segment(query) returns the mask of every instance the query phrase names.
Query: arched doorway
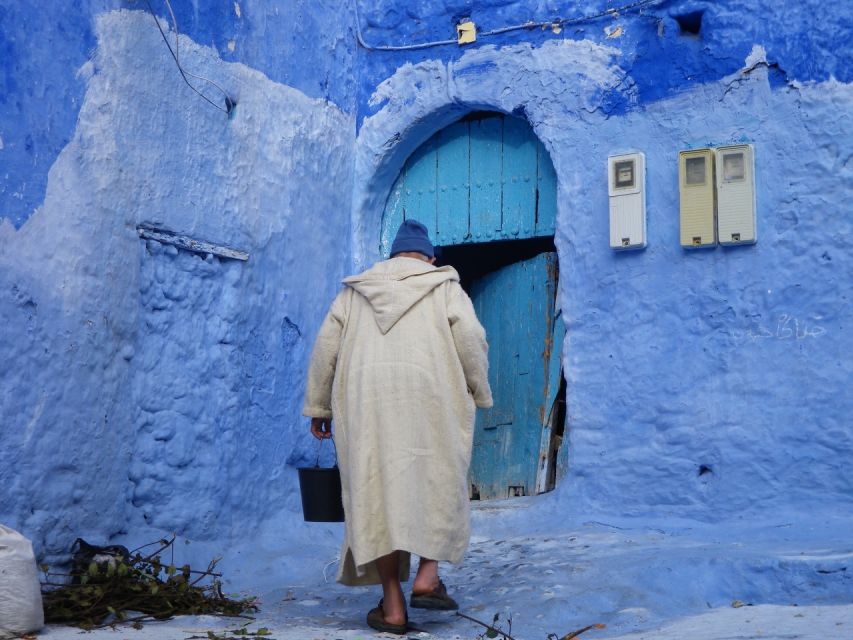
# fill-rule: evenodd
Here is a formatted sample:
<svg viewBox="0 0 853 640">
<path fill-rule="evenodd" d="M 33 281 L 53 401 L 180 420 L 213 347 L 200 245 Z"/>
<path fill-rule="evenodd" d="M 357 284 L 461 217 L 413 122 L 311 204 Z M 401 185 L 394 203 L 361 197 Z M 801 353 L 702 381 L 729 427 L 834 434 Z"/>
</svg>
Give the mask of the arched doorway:
<svg viewBox="0 0 853 640">
<path fill-rule="evenodd" d="M 490 382 L 495 400 L 494 408 L 478 412 L 469 485 L 472 499 L 502 498 L 540 493 L 554 488 L 564 452 L 565 391 L 560 360 L 564 331 L 557 304 L 558 262 L 553 240 L 556 217 L 556 177 L 549 155 L 525 121 L 498 113 L 478 111 L 437 132 L 408 158 L 389 196 L 384 213 L 381 232 L 382 254 L 386 256 L 396 230 L 403 219 L 414 218 L 427 225 L 434 243 L 441 248 L 440 263 L 455 266 L 487 332 L 490 348 Z"/>
</svg>

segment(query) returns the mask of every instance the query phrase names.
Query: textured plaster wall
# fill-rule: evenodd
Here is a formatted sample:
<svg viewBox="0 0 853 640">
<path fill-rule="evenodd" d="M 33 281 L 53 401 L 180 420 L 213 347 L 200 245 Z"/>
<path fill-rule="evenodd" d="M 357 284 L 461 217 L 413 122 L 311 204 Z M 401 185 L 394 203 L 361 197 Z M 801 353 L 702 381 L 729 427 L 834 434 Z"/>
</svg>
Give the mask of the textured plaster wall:
<svg viewBox="0 0 853 640">
<path fill-rule="evenodd" d="M 48 170 L 72 136 L 85 89 L 85 82 L 75 75 L 76 70 L 85 63 L 95 44 L 91 15 L 106 6 L 110 0 L 83 0 L 74 3 L 56 2 L 50 8 L 51 19 L 46 19 L 43 3 L 0 0 L 0 57 L 3 61 L 0 71 L 0 218 L 7 218 L 19 227 L 44 200 Z"/>
<path fill-rule="evenodd" d="M 324 307 L 334 294 L 348 261 L 353 118 L 323 98 L 312 98 L 239 63 L 224 62 L 215 50 L 181 38 L 181 59 L 237 96 L 238 107 L 230 119 L 196 97 L 183 83 L 149 14 L 125 10 L 102 13 L 96 20 L 97 50 L 79 72 L 87 87 L 74 134 L 50 170 L 45 201 L 19 230 L 7 219 L 0 228 L 0 313 L 3 325 L 0 359 L 9 364 L 1 373 L 0 520 L 27 533 L 43 553 L 63 550 L 80 534 L 100 539 L 149 526 L 198 539 L 230 539 L 232 526 L 241 531 L 295 507 L 286 462 L 306 456 L 308 435 L 298 418 L 305 361 Z M 138 238 L 135 226 L 143 221 L 250 252 L 247 263 L 194 254 Z"/>
<path fill-rule="evenodd" d="M 837 23 L 850 23 L 850 11 L 829 14 L 820 4 L 720 3 L 666 2 L 659 11 L 606 19 L 566 38 L 521 32 L 520 43 L 393 54 L 410 58 L 361 96 L 353 228 L 357 233 L 356 261 L 365 265 L 377 256 L 382 205 L 404 158 L 436 130 L 470 110 L 489 108 L 525 116 L 550 152 L 559 178 L 557 245 L 561 262 L 561 305 L 568 332 L 563 352 L 567 382 L 569 469 L 550 505 L 564 515 L 591 513 L 693 517 L 708 520 L 790 509 L 841 509 L 853 502 L 853 475 L 847 462 L 853 454 L 851 375 L 850 301 L 853 261 L 846 248 L 852 231 L 846 202 L 853 186 L 853 88 L 844 61 L 852 59 L 850 42 L 828 43 Z M 759 243 L 753 246 L 692 252 L 679 247 L 677 152 L 690 146 L 744 141 L 755 144 Z M 615 253 L 608 248 L 607 155 L 632 149 L 646 152 L 649 248 L 641 252 Z M 700 35 L 680 34 L 673 14 L 707 7 Z M 362 53 L 364 68 L 379 75 L 392 53 Z M 373 39 L 392 37 L 390 26 L 363 18 Z M 472 7 L 486 25 L 493 13 Z M 440 14 L 428 23 L 441 25 L 451 14 Z M 516 22 L 524 16 L 515 4 Z"/>
<path fill-rule="evenodd" d="M 88 81 L 76 72 L 94 53 L 97 47 L 95 20 L 104 11 L 122 8 L 147 11 L 146 0 L 95 0 L 55 1 L 0 0 L 0 147 L 0 216 L 20 227 L 44 200 L 48 171 L 73 135 Z M 329 0 L 274 2 L 263 0 L 234 0 L 219 2 L 204 0 L 171 0 L 179 31 L 198 43 L 212 48 L 223 61 L 242 63 L 265 74 L 269 79 L 292 87 L 313 98 L 323 98 L 350 112 L 353 106 L 355 77 L 351 66 L 354 39 L 349 1 Z M 149 0 L 154 11 L 171 25 L 171 15 L 164 0 Z M 138 58 L 142 67 L 160 59 Z M 186 60 L 188 72 L 198 71 L 190 58 Z M 211 93 L 221 105 L 223 98 L 215 92 Z M 156 28 L 149 15 L 150 28 Z"/>
<path fill-rule="evenodd" d="M 617 11 L 620 7 L 636 4 L 633 0 L 584 0 L 568 3 L 551 0 L 425 0 L 403 3 L 393 0 L 360 4 L 359 23 L 364 42 L 377 50 L 359 49 L 359 122 L 382 106 L 369 101 L 376 87 L 402 65 L 438 59 L 447 62 L 458 60 L 473 48 L 491 45 L 500 47 L 522 43 L 538 46 L 544 43 L 567 40 L 588 41 L 615 47 L 619 67 L 631 73 L 623 85 L 612 86 L 595 107 L 608 114 L 616 114 L 682 91 L 691 86 L 721 79 L 739 70 L 756 42 L 764 45 L 768 61 L 776 71 L 769 81 L 775 86 L 784 83 L 786 74 L 801 81 L 836 79 L 847 82 L 853 78 L 848 41 L 839 35 L 853 30 L 853 14 L 843 6 L 829 8 L 817 0 L 784 3 L 773 0 L 662 0 L 626 11 Z M 557 31 L 539 27 L 480 37 L 476 44 L 460 47 L 454 44 L 411 50 L 382 51 L 381 47 L 401 47 L 455 39 L 455 24 L 464 17 L 474 21 L 480 33 L 533 22 L 538 23 L 561 19 L 569 21 Z M 700 34 L 683 34 L 678 22 L 678 17 L 702 12 Z M 611 11 L 606 16 L 588 20 L 583 18 Z"/>
<path fill-rule="evenodd" d="M 294 554 L 300 540 L 335 535 L 330 528 L 301 529 L 292 467 L 313 458 L 315 446 L 298 416 L 308 349 L 341 276 L 376 259 L 384 200 L 406 157 L 435 131 L 473 109 L 492 108 L 525 117 L 550 151 L 559 179 L 558 247 L 562 271 L 561 304 L 569 333 L 563 350 L 568 388 L 569 474 L 542 504 L 562 518 L 590 512 L 690 517 L 712 520 L 759 510 L 843 508 L 853 497 L 849 311 L 853 264 L 846 200 L 851 192 L 851 44 L 836 35 L 849 30 L 853 10 L 816 3 L 665 1 L 643 9 L 550 29 L 523 30 L 482 39 L 475 45 L 392 51 L 355 49 L 355 6 L 333 3 L 173 2 L 183 33 L 180 56 L 193 71 L 218 81 L 239 103 L 231 119 L 198 99 L 182 82 L 151 18 L 136 2 L 91 2 L 76 13 L 43 14 L 0 0 L 5 58 L 0 134 L 0 323 L 0 417 L 0 520 L 27 533 L 41 552 L 59 553 L 77 536 L 139 538 L 146 526 L 228 546 L 253 531 L 252 545 Z M 691 145 L 745 140 L 756 145 L 759 243 L 755 246 L 687 253 L 678 246 L 676 152 Z M 456 20 L 471 16 L 483 30 L 538 20 L 594 14 L 616 3 L 484 2 L 389 2 L 360 5 L 358 21 L 367 45 L 402 45 L 452 37 Z M 607 247 L 606 156 L 632 147 L 647 153 L 649 248 L 617 255 Z M 246 263 L 192 254 L 136 238 L 142 221 L 250 252 Z M 705 10 L 699 35 L 680 33 L 676 16 Z M 25 35 L 40 34 L 45 47 L 27 47 Z"/>
</svg>

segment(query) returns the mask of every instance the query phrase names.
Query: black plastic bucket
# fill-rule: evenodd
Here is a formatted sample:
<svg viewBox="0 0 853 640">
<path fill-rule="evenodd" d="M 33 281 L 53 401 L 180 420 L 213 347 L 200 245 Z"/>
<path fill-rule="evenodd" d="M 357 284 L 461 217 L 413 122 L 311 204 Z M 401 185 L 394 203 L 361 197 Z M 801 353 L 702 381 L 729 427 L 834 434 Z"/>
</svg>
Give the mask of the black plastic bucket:
<svg viewBox="0 0 853 640">
<path fill-rule="evenodd" d="M 340 473 L 340 469 L 336 466 L 331 468 L 309 467 L 298 468 L 299 480 L 302 503 L 303 517 L 306 522 L 344 522 Z"/>
</svg>

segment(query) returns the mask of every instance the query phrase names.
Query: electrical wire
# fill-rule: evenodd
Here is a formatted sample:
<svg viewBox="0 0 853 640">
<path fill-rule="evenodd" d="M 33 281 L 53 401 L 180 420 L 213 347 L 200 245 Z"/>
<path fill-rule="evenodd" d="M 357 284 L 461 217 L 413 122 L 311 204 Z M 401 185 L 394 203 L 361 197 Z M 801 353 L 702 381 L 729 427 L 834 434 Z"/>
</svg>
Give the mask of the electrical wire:
<svg viewBox="0 0 853 640">
<path fill-rule="evenodd" d="M 232 100 L 221 86 L 212 80 L 192 73 L 186 70 L 180 65 L 179 58 L 179 35 L 176 17 L 171 4 L 171 0 L 164 0 L 171 16 L 175 33 L 175 59 L 179 66 L 187 75 L 207 82 L 217 88 L 222 93 L 226 100 L 226 105 Z M 226 110 L 230 112 L 230 108 Z"/>
<path fill-rule="evenodd" d="M 565 19 L 559 18 L 548 21 L 535 21 L 494 29 L 476 34 L 478 38 L 487 37 L 520 30 L 528 30 L 536 28 L 556 28 L 595 20 L 599 18 L 646 7 L 652 5 L 661 4 L 668 0 L 638 0 L 629 4 L 574 18 Z M 372 45 L 366 42 L 361 31 L 361 24 L 358 0 L 355 4 L 356 30 L 356 37 L 359 45 L 363 48 L 370 51 L 400 51 L 417 50 L 446 45 L 459 44 L 456 39 L 441 40 L 407 45 Z"/>
<path fill-rule="evenodd" d="M 203 99 L 215 108 L 229 115 L 236 104 L 224 90 L 215 82 L 207 78 L 192 73 L 184 69 L 180 63 L 179 58 L 179 33 L 176 18 L 170 0 L 165 0 L 166 5 L 172 18 L 173 28 L 175 32 L 175 48 L 173 50 L 152 6 L 149 0 L 145 0 L 149 10 L 166 45 L 175 62 L 184 81 L 191 89 Z M 188 76 L 202 80 L 214 86 L 222 93 L 225 98 L 226 107 L 222 108 L 194 86 L 187 77 Z"/>
</svg>

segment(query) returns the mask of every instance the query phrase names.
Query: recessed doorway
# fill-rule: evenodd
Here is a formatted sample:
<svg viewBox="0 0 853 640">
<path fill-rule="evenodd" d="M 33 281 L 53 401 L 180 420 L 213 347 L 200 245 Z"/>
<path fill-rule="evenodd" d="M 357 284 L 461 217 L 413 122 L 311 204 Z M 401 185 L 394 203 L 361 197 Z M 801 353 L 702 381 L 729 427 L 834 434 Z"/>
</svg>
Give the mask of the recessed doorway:
<svg viewBox="0 0 853 640">
<path fill-rule="evenodd" d="M 548 154 L 525 121 L 499 113 L 481 112 L 472 114 L 436 133 L 410 156 L 390 194 L 384 213 L 381 236 L 385 255 L 401 220 L 413 218 L 427 225 L 435 244 L 441 247 L 440 263 L 455 266 L 489 339 L 490 382 L 496 404 L 491 409 L 478 411 L 469 481 L 471 499 L 493 499 L 536 494 L 555 488 L 565 456 L 565 388 L 560 361 L 565 330 L 557 302 L 559 267 L 554 241 L 556 214 L 556 177 Z"/>
</svg>

